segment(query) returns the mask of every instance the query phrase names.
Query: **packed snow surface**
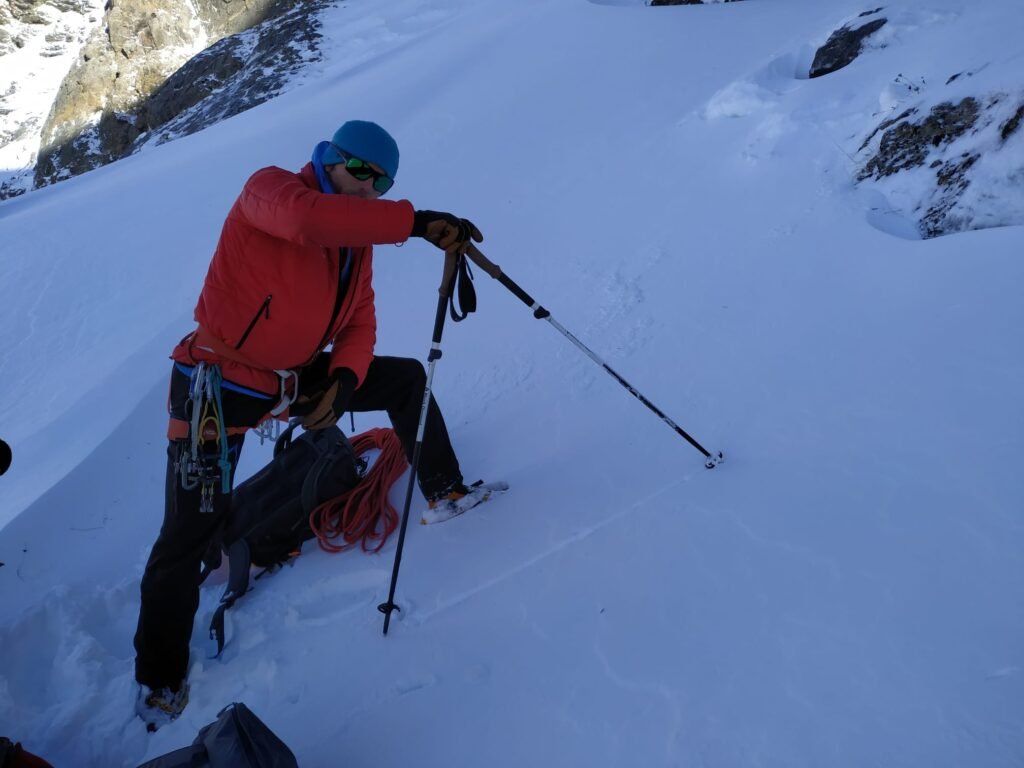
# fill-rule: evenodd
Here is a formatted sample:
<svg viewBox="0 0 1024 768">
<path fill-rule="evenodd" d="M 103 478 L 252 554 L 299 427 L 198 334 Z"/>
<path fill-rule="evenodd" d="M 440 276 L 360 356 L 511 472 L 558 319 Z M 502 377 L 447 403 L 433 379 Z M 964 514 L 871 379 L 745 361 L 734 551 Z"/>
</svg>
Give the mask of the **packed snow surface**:
<svg viewBox="0 0 1024 768">
<path fill-rule="evenodd" d="M 131 766 L 185 744 L 228 703 L 242 700 L 292 748 L 302 766 L 618 766 L 1007 768 L 1024 764 L 1024 398 L 1024 230 L 1017 224 L 921 241 L 905 202 L 924 177 L 857 186 L 858 151 L 872 129 L 910 99 L 927 106 L 965 93 L 1024 92 L 1023 7 L 1015 0 L 893 0 L 887 27 L 848 68 L 808 80 L 812 54 L 839 25 L 873 8 L 850 1 L 780 0 L 650 8 L 638 0 L 384 0 L 341 3 L 324 14 L 325 54 L 285 95 L 199 133 L 0 205 L 0 433 L 15 449 L 0 492 L 0 731 L 59 766 Z M 498 283 L 477 271 L 478 313 L 446 328 L 434 384 L 467 479 L 508 480 L 510 491 L 448 523 L 409 528 L 391 631 L 383 638 L 377 604 L 386 599 L 396 539 L 378 555 L 307 553 L 254 589 L 232 612 L 224 657 L 211 660 L 205 629 L 226 582 L 222 571 L 204 585 L 192 643 L 191 702 L 180 720 L 150 736 L 134 716 L 133 639 L 143 566 L 162 519 L 168 352 L 185 333 L 224 216 L 248 175 L 262 165 L 296 168 L 347 118 L 376 119 L 396 136 L 403 156 L 393 196 L 472 218 L 487 236 L 481 248 L 560 322 L 725 463 L 705 471 L 701 455 Z M 375 251 L 379 352 L 426 359 L 437 298 L 441 254 L 416 240 Z M 971 204 L 999 213 L 1021 197 L 1023 130 L 991 150 Z M 271 447 L 248 439 L 240 479 L 268 461 Z M 375 413 L 356 417 L 357 431 L 388 423 Z"/>
</svg>

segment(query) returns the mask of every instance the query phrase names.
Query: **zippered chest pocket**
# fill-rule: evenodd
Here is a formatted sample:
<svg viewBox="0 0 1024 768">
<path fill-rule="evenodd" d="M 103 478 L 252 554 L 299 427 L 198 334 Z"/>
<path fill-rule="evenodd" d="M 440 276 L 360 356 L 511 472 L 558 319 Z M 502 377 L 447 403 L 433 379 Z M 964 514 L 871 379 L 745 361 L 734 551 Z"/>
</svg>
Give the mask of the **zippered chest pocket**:
<svg viewBox="0 0 1024 768">
<path fill-rule="evenodd" d="M 261 318 L 266 320 L 270 320 L 270 306 L 273 298 L 272 294 L 268 294 L 251 320 L 234 348 L 238 351 L 242 347 Z"/>
</svg>

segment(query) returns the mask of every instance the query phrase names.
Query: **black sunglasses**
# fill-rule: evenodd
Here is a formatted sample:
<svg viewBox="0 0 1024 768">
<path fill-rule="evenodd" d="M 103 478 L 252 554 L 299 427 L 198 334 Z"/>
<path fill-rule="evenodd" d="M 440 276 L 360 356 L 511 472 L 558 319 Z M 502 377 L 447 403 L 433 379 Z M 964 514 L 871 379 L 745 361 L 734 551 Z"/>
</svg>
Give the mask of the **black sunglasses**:
<svg viewBox="0 0 1024 768">
<path fill-rule="evenodd" d="M 394 180 L 386 174 L 376 170 L 367 162 L 346 152 L 332 143 L 331 145 L 344 160 L 345 169 L 356 179 L 362 181 L 373 178 L 373 188 L 381 194 L 387 193 L 393 186 Z"/>
</svg>

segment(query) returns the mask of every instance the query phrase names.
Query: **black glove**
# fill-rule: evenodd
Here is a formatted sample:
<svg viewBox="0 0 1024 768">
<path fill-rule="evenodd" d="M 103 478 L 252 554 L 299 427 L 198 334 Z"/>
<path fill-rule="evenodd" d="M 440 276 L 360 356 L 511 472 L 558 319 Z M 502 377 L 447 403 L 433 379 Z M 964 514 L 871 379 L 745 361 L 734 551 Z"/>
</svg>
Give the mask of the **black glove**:
<svg viewBox="0 0 1024 768">
<path fill-rule="evenodd" d="M 415 212 L 411 236 L 422 238 L 448 253 L 464 254 L 472 241 L 482 242 L 483 237 L 478 228 L 469 219 L 459 218 L 449 213 L 423 210 Z"/>
<path fill-rule="evenodd" d="M 302 424 L 303 428 L 307 430 L 323 429 L 334 425 L 348 409 L 356 386 L 357 380 L 355 373 L 347 368 L 338 368 L 328 379 L 326 388 L 313 407 L 309 412 L 303 415 Z M 301 403 L 296 403 L 300 407 L 292 411 L 302 411 Z"/>
</svg>

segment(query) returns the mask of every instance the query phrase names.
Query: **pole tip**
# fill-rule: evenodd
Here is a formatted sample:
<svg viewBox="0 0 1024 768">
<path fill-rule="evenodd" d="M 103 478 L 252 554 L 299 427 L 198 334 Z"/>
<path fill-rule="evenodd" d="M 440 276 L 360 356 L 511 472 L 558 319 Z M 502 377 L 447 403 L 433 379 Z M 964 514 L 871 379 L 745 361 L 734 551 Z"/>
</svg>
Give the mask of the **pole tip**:
<svg viewBox="0 0 1024 768">
<path fill-rule="evenodd" d="M 392 612 L 401 610 L 399 606 L 393 602 L 380 603 L 377 607 L 378 611 L 384 614 L 385 618 L 383 628 L 383 633 L 386 637 L 388 630 Z"/>
<path fill-rule="evenodd" d="M 704 466 L 708 469 L 713 469 L 724 461 L 724 454 L 720 451 L 708 456 Z"/>
</svg>

